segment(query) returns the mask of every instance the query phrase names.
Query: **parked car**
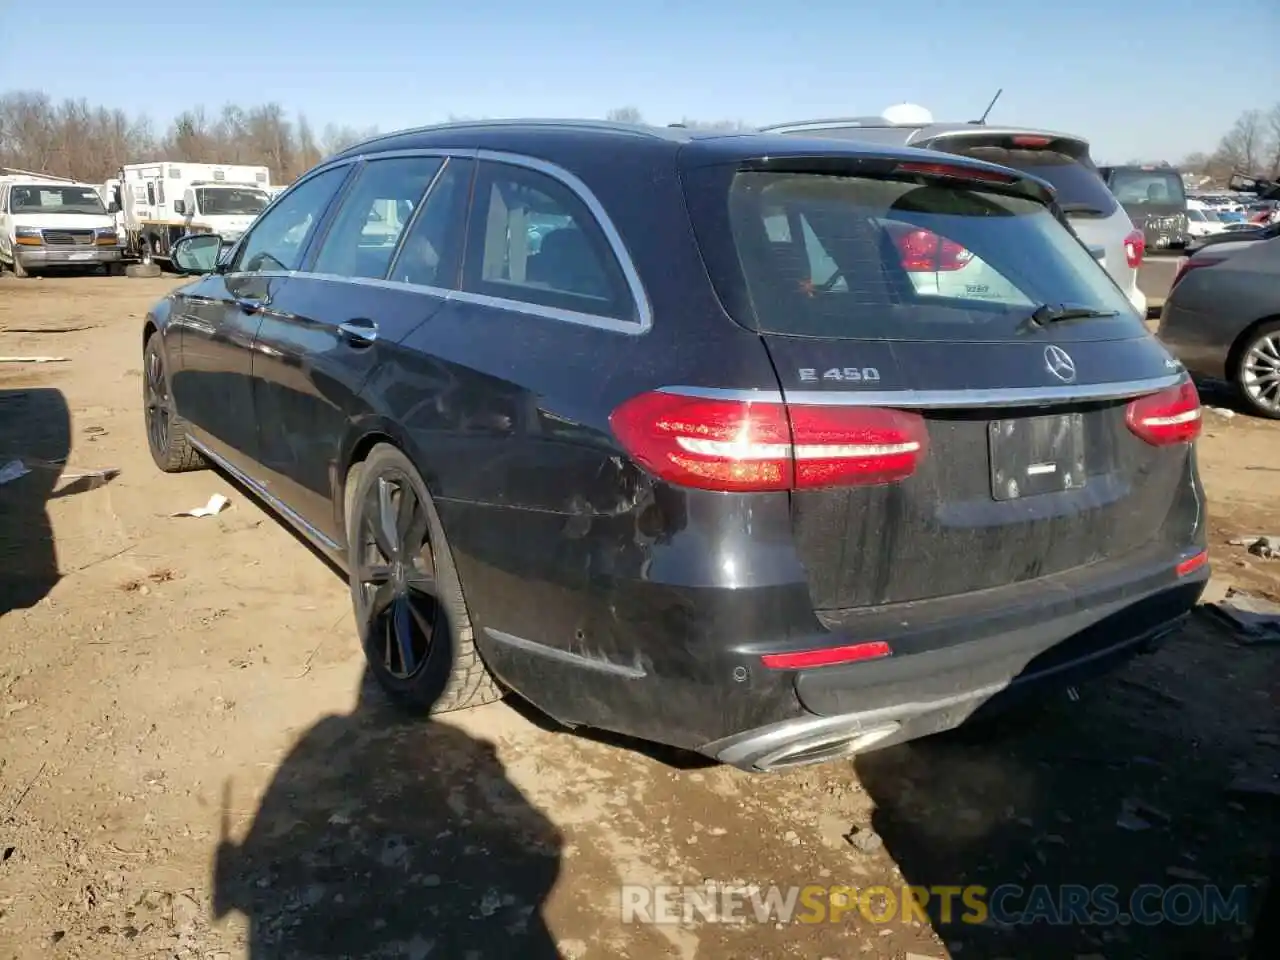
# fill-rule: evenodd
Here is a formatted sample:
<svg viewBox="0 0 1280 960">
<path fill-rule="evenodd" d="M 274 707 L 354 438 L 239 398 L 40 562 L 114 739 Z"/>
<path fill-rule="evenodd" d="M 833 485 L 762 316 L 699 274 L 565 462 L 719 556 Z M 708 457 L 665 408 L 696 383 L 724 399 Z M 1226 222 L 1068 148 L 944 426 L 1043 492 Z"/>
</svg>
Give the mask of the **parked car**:
<svg viewBox="0 0 1280 960">
<path fill-rule="evenodd" d="M 1280 318 L 1280 236 L 1258 241 L 1220 242 L 1198 250 L 1180 263 L 1162 313 L 1157 335 L 1192 373 L 1203 377 L 1224 380 L 1234 385 L 1251 410 L 1261 416 L 1280 419 Z"/>
<path fill-rule="evenodd" d="M 895 123 L 881 116 L 787 122 L 762 128 L 765 132 L 860 141 L 872 144 L 890 144 L 937 150 L 1000 164 L 1042 178 L 1056 188 L 1057 198 L 1072 228 L 1126 294 L 1141 317 L 1146 317 L 1147 301 L 1136 279 L 1145 254 L 1146 239 L 1102 182 L 1090 154 L 1089 142 L 1078 136 L 1036 129 L 987 126 L 983 124 L 917 120 Z M 962 267 L 945 261 L 936 275 L 945 284 L 946 274 Z M 915 270 L 913 277 L 927 276 L 931 271 Z"/>
<path fill-rule="evenodd" d="M 1189 255 L 1208 246 L 1215 246 L 1221 243 L 1236 243 L 1269 239 L 1280 235 L 1280 224 L 1265 226 L 1239 223 L 1241 224 L 1227 224 L 1222 232 L 1192 240 L 1185 249 L 1185 253 Z"/>
<path fill-rule="evenodd" d="M 1016 171 L 945 153 L 780 136 L 715 134 L 592 122 L 503 122 L 449 125 L 378 137 L 331 158 L 293 184 L 220 262 L 217 236 L 187 236 L 174 248 L 177 267 L 195 277 L 148 312 L 143 333 L 146 431 L 153 460 L 166 472 L 213 464 L 232 474 L 346 571 L 369 669 L 392 697 L 416 711 L 449 711 L 514 691 L 557 720 L 663 742 L 754 771 L 818 762 L 953 727 L 977 710 L 1106 669 L 1160 638 L 1194 607 L 1208 575 L 1202 492 L 1192 448 L 1201 420 L 1196 389 L 1053 209 L 1048 188 Z M 958 247 L 1007 284 L 1004 298 L 916 290 L 889 225 Z M 413 208 L 395 247 L 363 242 L 369 208 L 390 200 Z M 529 221 L 539 223 L 539 250 L 529 254 Z"/>
<path fill-rule="evenodd" d="M 1190 198 L 1187 202 L 1188 237 L 1192 240 L 1217 234 L 1223 232 L 1227 226 L 1221 219 L 1217 211 L 1209 205 Z"/>
<path fill-rule="evenodd" d="M 1143 231 L 1147 249 L 1152 250 L 1176 249 L 1184 246 L 1189 239 L 1186 195 L 1181 173 L 1175 168 L 1166 164 L 1107 166 L 1099 168 L 1102 178 L 1124 208 L 1137 228 Z"/>
</svg>

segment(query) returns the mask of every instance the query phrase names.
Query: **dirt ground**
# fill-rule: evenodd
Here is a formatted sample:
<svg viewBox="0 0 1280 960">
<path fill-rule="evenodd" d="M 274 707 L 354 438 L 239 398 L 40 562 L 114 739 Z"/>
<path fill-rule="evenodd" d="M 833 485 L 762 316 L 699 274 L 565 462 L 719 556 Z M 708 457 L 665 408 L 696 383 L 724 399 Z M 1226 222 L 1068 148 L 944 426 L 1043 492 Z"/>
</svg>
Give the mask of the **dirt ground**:
<svg viewBox="0 0 1280 960">
<path fill-rule="evenodd" d="M 214 471 L 164 477 L 148 459 L 140 409 L 140 334 L 143 311 L 177 282 L 84 277 L 0 281 L 0 355 L 67 357 L 61 364 L 0 364 L 0 466 L 19 456 L 31 472 L 0 487 L 0 957 L 116 958 L 443 957 L 680 958 L 684 960 L 809 957 L 1241 957 L 1277 833 L 1274 800 L 1231 785 L 1243 777 L 1275 784 L 1280 738 L 1276 708 L 1278 647 L 1245 644 L 1203 613 L 1159 651 L 988 736 L 950 735 L 788 775 L 752 776 L 628 743 L 558 731 L 513 703 L 500 703 L 427 723 L 394 718 L 366 685 L 344 582 L 242 491 Z M 828 922 L 626 922 L 621 885 L 699 884 L 707 879 L 739 891 L 780 885 L 919 886 L 1113 884 L 1124 900 L 1140 883 L 1246 889 L 1247 908 L 1220 923 L 971 923 L 929 901 L 929 916 L 903 917 L 882 894 L 871 904 L 881 923 L 852 912 Z M 1244 533 L 1280 533 L 1280 424 L 1210 413 L 1199 455 L 1211 508 L 1215 598 L 1233 584 L 1280 599 L 1280 562 L 1253 558 L 1225 541 Z M 213 519 L 174 517 L 223 493 L 232 505 Z M 105 486 L 76 475 L 105 467 L 120 470 Z"/>
</svg>

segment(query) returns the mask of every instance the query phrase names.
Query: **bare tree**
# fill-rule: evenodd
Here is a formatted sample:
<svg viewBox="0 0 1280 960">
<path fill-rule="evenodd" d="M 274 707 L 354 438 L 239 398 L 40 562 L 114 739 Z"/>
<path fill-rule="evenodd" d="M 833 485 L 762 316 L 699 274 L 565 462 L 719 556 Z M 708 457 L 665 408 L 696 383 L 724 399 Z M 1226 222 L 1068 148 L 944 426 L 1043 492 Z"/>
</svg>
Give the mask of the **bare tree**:
<svg viewBox="0 0 1280 960">
<path fill-rule="evenodd" d="M 634 106 L 624 106 L 609 110 L 606 114 L 606 120 L 619 123 L 636 124 L 642 124 L 644 121 L 640 110 Z"/>
<path fill-rule="evenodd" d="M 679 125 L 690 128 L 713 131 L 731 132 L 746 131 L 754 129 L 754 125 L 739 119 L 722 119 L 714 121 L 703 121 L 686 117 L 679 120 Z"/>
<path fill-rule="evenodd" d="M 1262 111 L 1254 109 L 1244 112 L 1221 140 L 1216 151 L 1217 156 L 1223 165 L 1231 167 L 1233 171 L 1252 175 L 1259 172 L 1263 155 L 1267 131 L 1264 126 Z"/>
<path fill-rule="evenodd" d="M 1269 179 L 1280 179 L 1280 101 L 1272 106 L 1267 115 L 1267 124 L 1270 141 L 1269 150 Z"/>
</svg>

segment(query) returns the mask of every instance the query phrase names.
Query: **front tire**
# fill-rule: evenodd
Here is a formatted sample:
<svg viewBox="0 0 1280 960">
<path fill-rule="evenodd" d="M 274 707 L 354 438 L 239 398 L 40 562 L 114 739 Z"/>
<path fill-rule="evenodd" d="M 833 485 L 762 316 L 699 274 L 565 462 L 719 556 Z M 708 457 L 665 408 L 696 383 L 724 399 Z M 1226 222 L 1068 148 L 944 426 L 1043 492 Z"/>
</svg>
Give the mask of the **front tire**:
<svg viewBox="0 0 1280 960">
<path fill-rule="evenodd" d="M 153 460 L 161 472 L 178 473 L 204 468 L 207 464 L 203 457 L 190 442 L 187 423 L 178 414 L 172 398 L 166 363 L 159 333 L 152 333 L 144 346 L 143 385 L 144 417 L 149 449 Z"/>
<path fill-rule="evenodd" d="M 1273 419 L 1280 419 L 1280 321 L 1271 321 L 1263 324 L 1248 335 L 1241 348 L 1235 376 L 1236 385 L 1242 398 L 1252 412 L 1260 416 Z"/>
<path fill-rule="evenodd" d="M 438 515 L 422 478 L 407 457 L 393 445 L 379 444 L 351 475 L 348 496 L 348 567 L 354 612 L 368 666 L 376 681 L 396 704 L 417 714 L 441 714 L 501 699 L 502 692 L 479 656 L 462 590 Z"/>
</svg>

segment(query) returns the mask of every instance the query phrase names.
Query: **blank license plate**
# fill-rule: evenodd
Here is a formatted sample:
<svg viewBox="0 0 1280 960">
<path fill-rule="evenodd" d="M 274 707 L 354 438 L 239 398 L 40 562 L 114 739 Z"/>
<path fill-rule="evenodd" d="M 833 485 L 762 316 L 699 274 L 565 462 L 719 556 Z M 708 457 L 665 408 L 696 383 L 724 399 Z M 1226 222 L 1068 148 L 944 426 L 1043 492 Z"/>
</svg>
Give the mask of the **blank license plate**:
<svg viewBox="0 0 1280 960">
<path fill-rule="evenodd" d="M 996 501 L 1005 501 L 1081 488 L 1086 482 L 1083 413 L 991 421 L 989 425 L 989 442 L 992 495 Z"/>
<path fill-rule="evenodd" d="M 69 260 L 74 261 L 86 261 L 92 259 L 94 255 L 91 253 L 74 253 L 69 255 Z"/>
</svg>

